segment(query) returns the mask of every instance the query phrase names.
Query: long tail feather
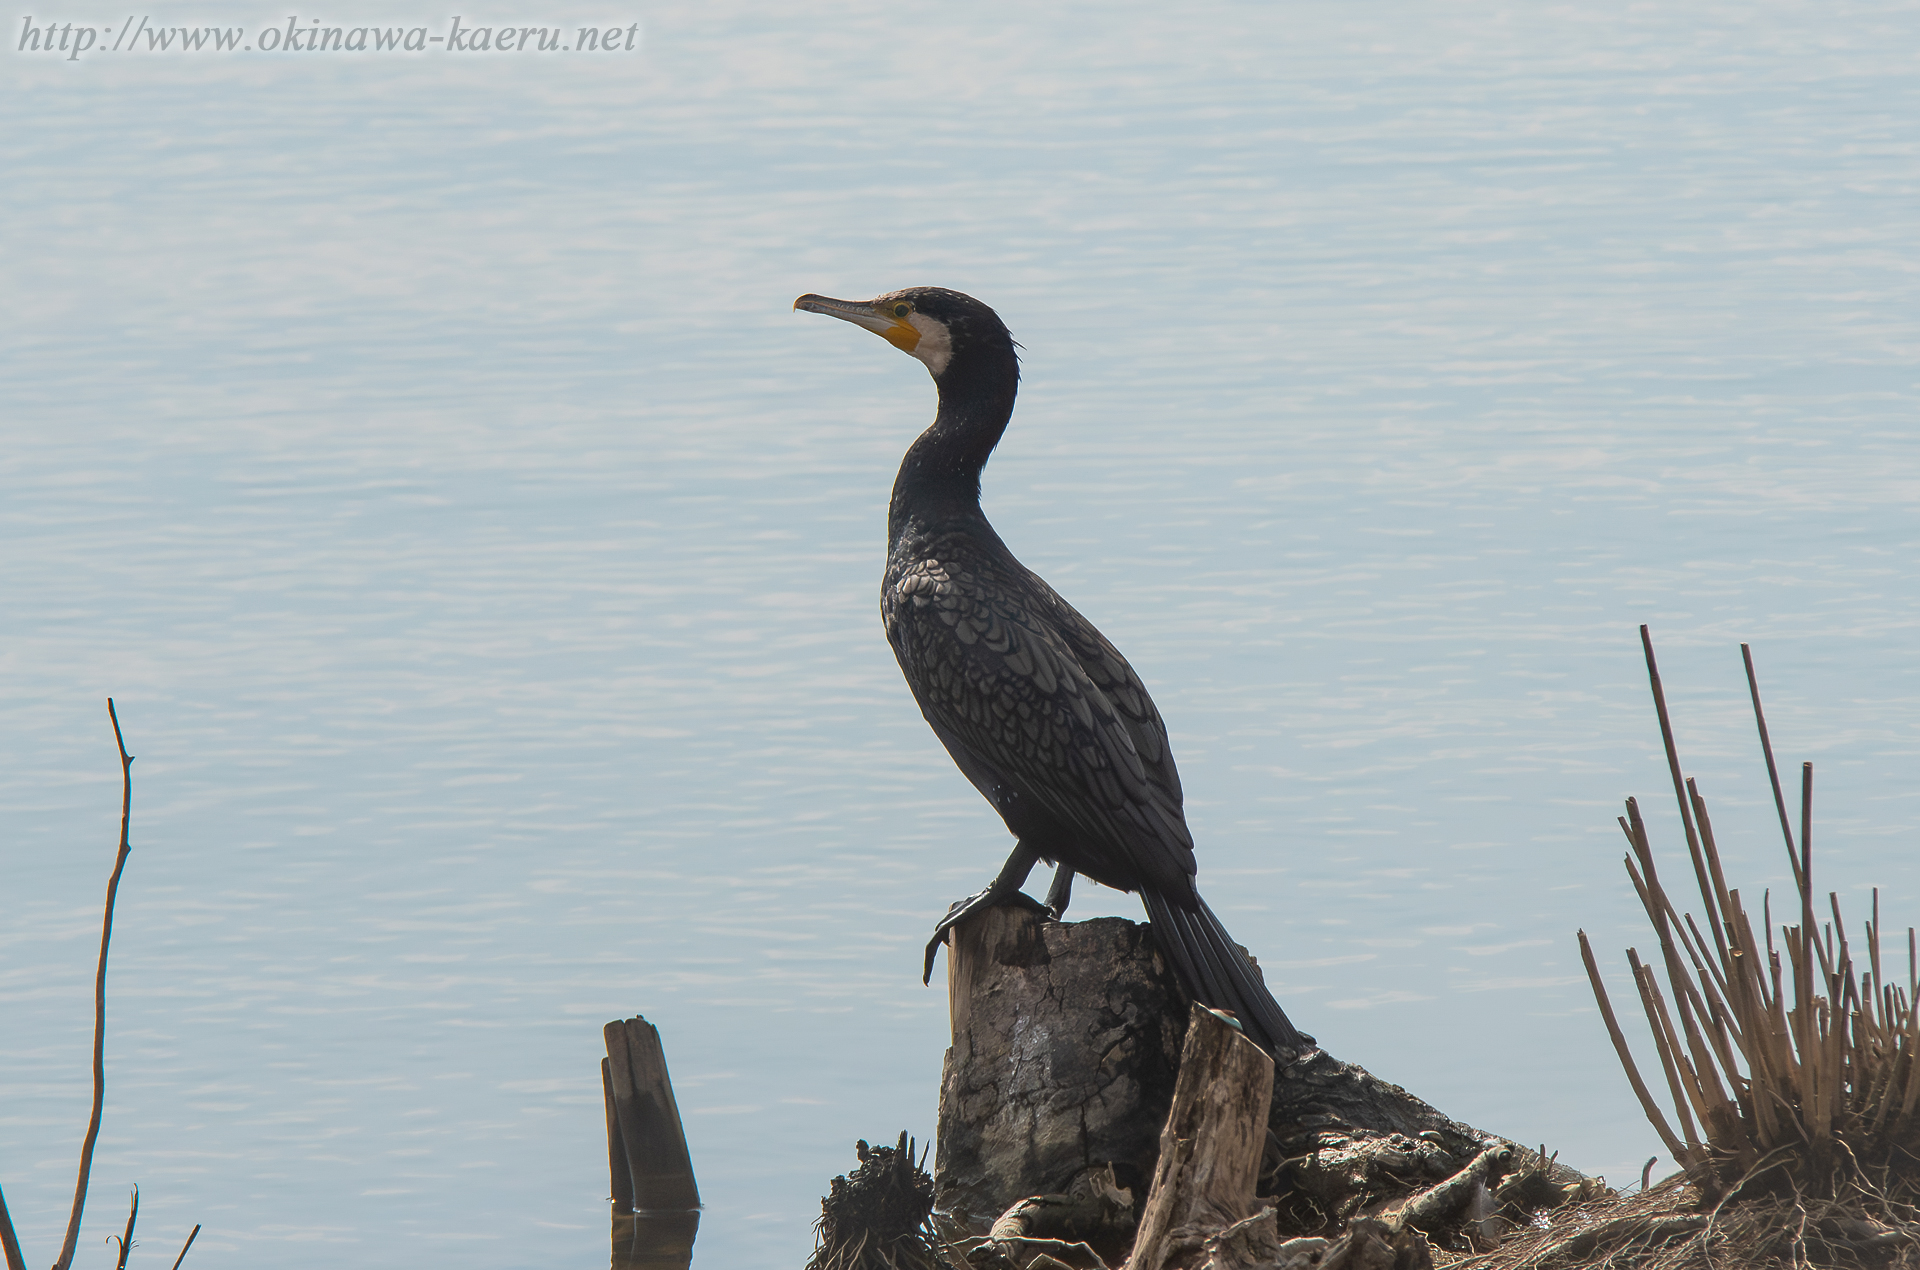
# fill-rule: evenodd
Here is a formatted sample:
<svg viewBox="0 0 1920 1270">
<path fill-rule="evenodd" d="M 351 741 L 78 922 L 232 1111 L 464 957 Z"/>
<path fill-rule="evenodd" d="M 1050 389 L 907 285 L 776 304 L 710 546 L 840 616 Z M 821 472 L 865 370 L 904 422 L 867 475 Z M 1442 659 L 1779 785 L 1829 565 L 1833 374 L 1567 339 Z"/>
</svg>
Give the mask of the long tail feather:
<svg viewBox="0 0 1920 1270">
<path fill-rule="evenodd" d="M 1174 903 L 1153 890 L 1140 892 L 1156 936 L 1188 993 L 1204 1004 L 1234 1013 L 1251 1039 L 1270 1053 L 1278 1049 L 1296 1049 L 1311 1041 L 1293 1026 L 1244 954 L 1205 902 L 1195 895 L 1192 909 Z"/>
</svg>

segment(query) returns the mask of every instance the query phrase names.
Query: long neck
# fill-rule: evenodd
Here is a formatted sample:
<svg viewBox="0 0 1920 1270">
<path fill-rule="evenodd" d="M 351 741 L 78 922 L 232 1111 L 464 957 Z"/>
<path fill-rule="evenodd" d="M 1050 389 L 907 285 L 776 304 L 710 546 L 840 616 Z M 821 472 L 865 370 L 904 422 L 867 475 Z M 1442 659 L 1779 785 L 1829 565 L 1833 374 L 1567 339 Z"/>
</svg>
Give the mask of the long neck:
<svg viewBox="0 0 1920 1270">
<path fill-rule="evenodd" d="M 963 365 L 957 360 L 937 381 L 939 405 L 935 421 L 912 444 L 902 461 L 894 484 L 889 511 L 889 541 L 895 542 L 910 528 L 932 529 L 949 524 L 985 521 L 979 507 L 981 471 L 1009 423 L 1018 386 L 1018 365 L 1012 348 L 989 355 L 976 354 Z"/>
</svg>

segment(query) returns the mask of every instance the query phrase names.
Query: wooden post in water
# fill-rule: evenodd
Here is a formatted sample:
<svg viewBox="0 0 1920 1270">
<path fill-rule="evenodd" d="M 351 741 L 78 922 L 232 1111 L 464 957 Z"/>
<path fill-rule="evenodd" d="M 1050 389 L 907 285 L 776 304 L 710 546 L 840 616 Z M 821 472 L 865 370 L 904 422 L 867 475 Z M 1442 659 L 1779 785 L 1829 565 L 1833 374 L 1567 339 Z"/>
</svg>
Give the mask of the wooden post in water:
<svg viewBox="0 0 1920 1270">
<path fill-rule="evenodd" d="M 640 1016 L 606 1024 L 604 1032 L 608 1056 L 601 1065 L 606 1110 L 612 1199 L 612 1270 L 687 1270 L 697 1229 L 700 1203 L 684 1134 L 657 1029 Z"/>
</svg>

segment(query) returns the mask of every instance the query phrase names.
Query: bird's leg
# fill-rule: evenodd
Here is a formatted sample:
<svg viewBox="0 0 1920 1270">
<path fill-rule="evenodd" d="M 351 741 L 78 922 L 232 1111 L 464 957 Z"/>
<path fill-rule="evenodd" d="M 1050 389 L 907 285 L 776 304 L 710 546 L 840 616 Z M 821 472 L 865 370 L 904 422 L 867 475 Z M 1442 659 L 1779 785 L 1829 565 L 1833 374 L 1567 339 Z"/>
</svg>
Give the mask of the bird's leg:
<svg viewBox="0 0 1920 1270">
<path fill-rule="evenodd" d="M 1069 902 L 1074 872 L 1067 864 L 1063 863 L 1058 866 L 1047 895 L 1045 903 L 1052 916 L 1058 921 L 1063 918 Z"/>
<path fill-rule="evenodd" d="M 987 908 L 1004 905 L 1027 907 L 1045 913 L 1046 907 L 1022 893 L 1021 888 L 1039 858 L 1038 852 L 1023 842 L 1018 843 L 989 887 L 951 906 L 947 914 L 938 924 L 926 947 L 922 983 L 930 982 L 931 972 L 938 948 L 947 940 L 949 930 L 975 912 Z"/>
</svg>

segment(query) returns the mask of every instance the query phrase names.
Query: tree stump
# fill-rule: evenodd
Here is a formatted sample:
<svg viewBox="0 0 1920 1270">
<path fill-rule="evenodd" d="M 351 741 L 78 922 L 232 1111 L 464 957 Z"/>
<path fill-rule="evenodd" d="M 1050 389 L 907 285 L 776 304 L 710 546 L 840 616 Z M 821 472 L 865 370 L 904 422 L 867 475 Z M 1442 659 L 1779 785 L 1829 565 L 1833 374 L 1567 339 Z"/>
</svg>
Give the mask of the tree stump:
<svg viewBox="0 0 1920 1270">
<path fill-rule="evenodd" d="M 996 908 L 977 915 L 954 930 L 948 973 L 953 1040 L 943 1073 L 935 1174 L 937 1207 L 964 1229 L 985 1235 L 996 1216 L 1026 1197 L 1066 1193 L 1087 1171 L 1108 1164 L 1144 1221 L 1180 1072 L 1191 1006 L 1145 925 L 1114 917 L 1059 924 L 1022 909 Z M 1275 1236 L 1337 1234 L 1355 1217 L 1373 1215 L 1459 1175 L 1495 1146 L 1502 1170 L 1452 1188 L 1464 1194 L 1571 1193 L 1592 1182 L 1526 1148 L 1453 1120 L 1403 1089 L 1315 1048 L 1277 1056 L 1269 1105 L 1257 1111 L 1263 1132 L 1242 1126 L 1264 1145 L 1254 1193 L 1276 1212 Z M 1527 1188 L 1501 1187 L 1501 1176 L 1528 1179 Z"/>
<path fill-rule="evenodd" d="M 1117 1184 L 1144 1200 L 1173 1093 L 1188 1006 L 1173 974 L 1154 950 L 1147 926 L 1112 917 L 1077 923 L 1044 922 L 1026 911 L 995 907 L 954 929 L 948 973 L 953 1039 L 943 1071 L 935 1171 L 937 1208 L 982 1233 L 1011 1205 L 1027 1196 L 1067 1192 L 1079 1174 L 1111 1162 Z"/>
</svg>

